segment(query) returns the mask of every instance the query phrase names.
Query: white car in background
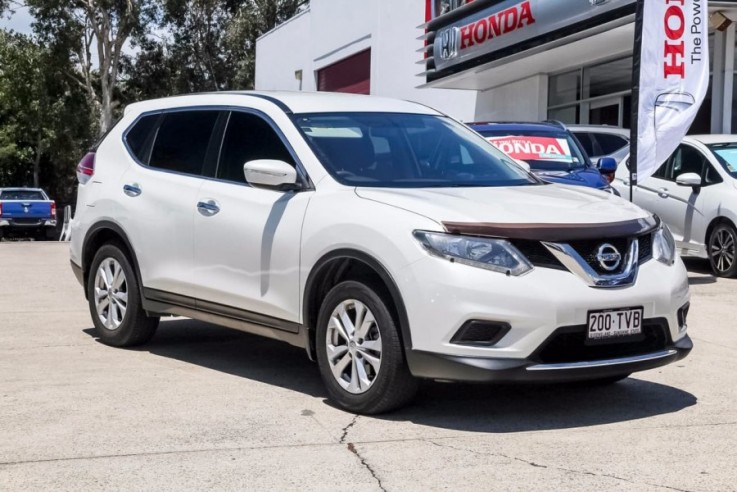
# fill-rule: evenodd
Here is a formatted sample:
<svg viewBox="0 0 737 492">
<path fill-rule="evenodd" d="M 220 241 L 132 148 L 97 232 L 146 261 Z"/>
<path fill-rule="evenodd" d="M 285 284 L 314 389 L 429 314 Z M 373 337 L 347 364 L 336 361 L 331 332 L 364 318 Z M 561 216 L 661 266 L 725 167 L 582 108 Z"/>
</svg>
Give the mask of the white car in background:
<svg viewBox="0 0 737 492">
<path fill-rule="evenodd" d="M 346 410 L 371 414 L 397 408 L 412 399 L 419 378 L 467 381 L 592 381 L 610 383 L 627 377 L 630 373 L 662 366 L 685 357 L 693 346 L 687 334 L 689 288 L 686 269 L 676 254 L 672 236 L 655 216 L 608 193 L 587 188 L 543 183 L 466 126 L 420 104 L 373 97 L 329 94 L 241 92 L 183 96 L 135 104 L 78 167 L 79 190 L 71 244 L 71 265 L 84 289 L 98 337 L 111 346 L 133 346 L 151 339 L 162 315 L 186 316 L 281 340 L 303 348 L 316 361 L 330 398 Z"/>
<path fill-rule="evenodd" d="M 737 191 L 737 135 L 696 135 L 685 137 L 682 143 L 666 162 L 649 178 L 641 181 L 633 190 L 633 203 L 659 216 L 670 228 L 675 238 L 680 255 L 708 258 L 715 274 L 725 277 L 737 277 Z M 630 196 L 629 187 L 629 155 L 621 159 L 625 165 L 619 165 L 614 185 L 625 199 Z"/>
<path fill-rule="evenodd" d="M 590 158 L 594 162 L 603 157 L 610 157 L 617 152 L 629 147 L 631 130 L 615 126 L 599 125 L 567 125 L 568 130 L 575 135 Z"/>
</svg>

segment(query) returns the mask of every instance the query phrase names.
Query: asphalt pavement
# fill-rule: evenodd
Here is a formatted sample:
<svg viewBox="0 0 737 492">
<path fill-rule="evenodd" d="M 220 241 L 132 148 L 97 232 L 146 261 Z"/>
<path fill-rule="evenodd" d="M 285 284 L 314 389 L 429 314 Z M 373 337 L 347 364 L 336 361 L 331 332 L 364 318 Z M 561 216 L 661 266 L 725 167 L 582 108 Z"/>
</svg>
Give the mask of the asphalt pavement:
<svg viewBox="0 0 737 492">
<path fill-rule="evenodd" d="M 299 348 L 191 320 L 174 318 L 163 321 L 151 344 L 133 350 L 115 349 L 97 342 L 84 296 L 69 267 L 67 244 L 22 242 L 0 244 L 0 490 L 353 490 L 625 490 L 728 491 L 737 489 L 737 280 L 714 279 L 702 261 L 688 262 L 693 296 L 688 329 L 696 347 L 687 359 L 605 388 L 570 386 L 485 386 L 425 383 L 413 406 L 381 417 L 358 417 L 335 408 L 328 402 L 316 368 Z"/>
</svg>

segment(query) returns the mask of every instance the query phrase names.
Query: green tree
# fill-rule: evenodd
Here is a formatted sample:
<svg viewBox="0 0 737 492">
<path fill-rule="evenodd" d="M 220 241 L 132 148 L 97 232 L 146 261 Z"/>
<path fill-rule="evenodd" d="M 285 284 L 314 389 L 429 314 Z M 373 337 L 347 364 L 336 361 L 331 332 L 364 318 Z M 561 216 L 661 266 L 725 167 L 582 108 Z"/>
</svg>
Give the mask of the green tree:
<svg viewBox="0 0 737 492">
<path fill-rule="evenodd" d="M 0 30 L 0 186 L 34 185 L 44 187 L 62 203 L 68 203 L 73 196 L 75 166 L 91 139 L 91 124 L 89 107 L 84 92 L 63 75 L 71 69 L 69 60 L 61 53 L 40 45 L 28 36 Z"/>
<path fill-rule="evenodd" d="M 125 65 L 125 82 L 126 98 L 133 99 L 192 92 L 246 89 L 253 89 L 254 82 L 256 38 L 295 15 L 306 5 L 305 0 L 166 0 L 163 6 L 163 13 L 158 31 L 166 34 L 160 38 L 149 37 L 139 42 L 137 56 Z"/>
<path fill-rule="evenodd" d="M 110 128 L 114 120 L 114 112 L 117 105 L 116 95 L 125 44 L 134 36 L 143 37 L 157 18 L 159 4 L 153 0 L 25 0 L 35 20 L 33 27 L 38 38 L 59 50 L 64 50 L 72 64 L 68 74 L 85 92 L 98 117 L 98 130 L 101 135 Z"/>
</svg>

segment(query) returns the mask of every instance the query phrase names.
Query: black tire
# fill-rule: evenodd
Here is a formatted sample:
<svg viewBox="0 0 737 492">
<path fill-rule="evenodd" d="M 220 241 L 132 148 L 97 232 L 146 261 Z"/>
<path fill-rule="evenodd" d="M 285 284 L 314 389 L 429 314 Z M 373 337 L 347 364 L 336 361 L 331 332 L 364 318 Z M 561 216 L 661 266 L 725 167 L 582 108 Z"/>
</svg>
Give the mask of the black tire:
<svg viewBox="0 0 737 492">
<path fill-rule="evenodd" d="M 707 246 L 707 252 L 712 270 L 717 277 L 737 278 L 737 232 L 732 224 L 727 222 L 721 222 L 714 227 L 709 236 Z"/>
<path fill-rule="evenodd" d="M 129 259 L 120 247 L 112 242 L 102 246 L 95 255 L 88 274 L 87 291 L 90 311 L 99 339 L 105 344 L 118 347 L 129 347 L 147 343 L 153 336 L 158 326 L 159 317 L 148 317 L 142 307 L 140 291 L 136 275 Z M 121 266 L 124 276 L 127 298 L 127 306 L 120 323 L 116 328 L 109 328 L 105 326 L 97 310 L 95 296 L 95 285 L 97 272 L 101 264 L 108 259 L 113 259 Z"/>
<path fill-rule="evenodd" d="M 387 412 L 403 406 L 412 400 L 417 391 L 418 382 L 410 373 L 405 360 L 403 345 L 395 322 L 387 306 L 386 300 L 379 294 L 380 290 L 356 281 L 345 281 L 335 286 L 327 295 L 321 304 L 316 330 L 316 345 L 317 359 L 321 375 L 331 400 L 344 409 L 355 413 L 368 415 Z M 327 352 L 328 325 L 333 311 L 345 301 L 354 300 L 364 304 L 372 312 L 376 322 L 372 331 L 378 330 L 381 341 L 381 359 L 379 371 L 374 374 L 373 382 L 365 392 L 358 394 L 352 393 L 342 387 L 333 375 Z"/>
</svg>

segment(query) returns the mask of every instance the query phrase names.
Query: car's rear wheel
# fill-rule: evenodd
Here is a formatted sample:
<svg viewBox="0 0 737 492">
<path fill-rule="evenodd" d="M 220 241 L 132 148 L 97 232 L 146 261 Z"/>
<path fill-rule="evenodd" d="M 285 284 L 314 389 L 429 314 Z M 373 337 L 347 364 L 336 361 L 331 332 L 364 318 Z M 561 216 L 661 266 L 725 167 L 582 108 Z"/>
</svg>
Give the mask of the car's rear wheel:
<svg viewBox="0 0 737 492">
<path fill-rule="evenodd" d="M 709 258 L 712 270 L 717 276 L 733 278 L 737 277 L 737 232 L 731 224 L 724 222 L 715 226 L 710 235 L 707 246 Z"/>
<path fill-rule="evenodd" d="M 405 360 L 402 343 L 394 320 L 385 301 L 375 288 L 357 281 L 346 281 L 337 285 L 328 293 L 321 306 L 316 333 L 318 363 L 322 377 L 331 399 L 344 409 L 361 414 L 377 414 L 401 407 L 412 399 L 417 389 L 417 382 L 410 373 Z"/>
<path fill-rule="evenodd" d="M 159 317 L 148 317 L 142 307 L 139 285 L 131 263 L 125 253 L 115 244 L 106 244 L 97 251 L 92 263 L 87 284 L 90 311 L 100 340 L 109 345 L 123 347 L 139 345 L 149 341 L 155 332 L 159 321 Z"/>
</svg>

